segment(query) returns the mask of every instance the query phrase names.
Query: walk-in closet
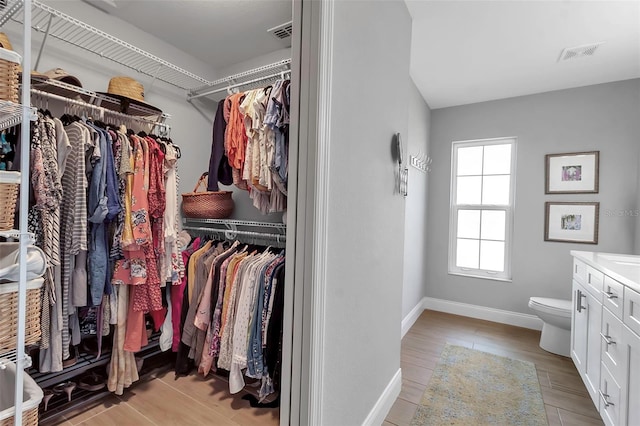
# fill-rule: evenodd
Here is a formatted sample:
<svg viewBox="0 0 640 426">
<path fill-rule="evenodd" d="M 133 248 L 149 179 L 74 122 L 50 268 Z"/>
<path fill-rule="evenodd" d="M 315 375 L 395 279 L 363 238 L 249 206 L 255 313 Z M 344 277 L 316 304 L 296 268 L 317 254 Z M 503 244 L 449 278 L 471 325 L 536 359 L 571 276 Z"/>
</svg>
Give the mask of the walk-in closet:
<svg viewBox="0 0 640 426">
<path fill-rule="evenodd" d="M 294 300 L 292 268 L 295 246 L 295 224 L 297 135 L 289 130 L 296 119 L 296 58 L 292 56 L 293 9 L 291 1 L 207 1 L 169 2 L 118 0 L 10 0 L 0 5 L 0 307 L 0 425 L 114 424 L 289 424 Z"/>
</svg>

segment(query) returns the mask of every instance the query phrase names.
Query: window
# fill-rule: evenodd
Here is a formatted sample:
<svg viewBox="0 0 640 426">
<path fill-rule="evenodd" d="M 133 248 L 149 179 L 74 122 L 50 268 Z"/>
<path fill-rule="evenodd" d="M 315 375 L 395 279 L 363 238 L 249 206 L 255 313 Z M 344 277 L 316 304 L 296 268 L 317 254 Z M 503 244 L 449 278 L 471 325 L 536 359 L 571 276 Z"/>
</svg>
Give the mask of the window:
<svg viewBox="0 0 640 426">
<path fill-rule="evenodd" d="M 511 280 L 510 260 L 511 256 L 511 242 L 515 188 L 515 138 L 502 138 L 498 139 L 454 142 L 452 148 L 452 168 L 449 253 L 449 273 L 501 280 Z"/>
</svg>

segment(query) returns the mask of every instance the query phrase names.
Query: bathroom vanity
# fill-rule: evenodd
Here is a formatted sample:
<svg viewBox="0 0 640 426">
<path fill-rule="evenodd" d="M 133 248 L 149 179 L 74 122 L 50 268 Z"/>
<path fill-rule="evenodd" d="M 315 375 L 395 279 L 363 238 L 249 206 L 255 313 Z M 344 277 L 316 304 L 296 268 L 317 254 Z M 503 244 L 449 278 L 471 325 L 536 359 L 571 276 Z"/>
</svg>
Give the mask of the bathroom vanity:
<svg viewBox="0 0 640 426">
<path fill-rule="evenodd" d="M 580 251 L 570 251 L 573 258 L 573 301 L 571 339 L 571 356 L 605 424 L 610 425 L 640 425 L 640 256 L 614 254 Z"/>
</svg>

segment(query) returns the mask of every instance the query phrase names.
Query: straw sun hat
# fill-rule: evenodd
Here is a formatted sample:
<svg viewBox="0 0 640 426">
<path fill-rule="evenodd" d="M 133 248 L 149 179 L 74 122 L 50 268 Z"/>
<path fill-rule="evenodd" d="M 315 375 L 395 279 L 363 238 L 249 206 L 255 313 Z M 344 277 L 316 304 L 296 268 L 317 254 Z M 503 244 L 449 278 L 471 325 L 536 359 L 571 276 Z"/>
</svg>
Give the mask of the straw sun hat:
<svg viewBox="0 0 640 426">
<path fill-rule="evenodd" d="M 107 92 L 101 92 L 108 96 L 116 98 L 134 105 L 139 105 L 157 112 L 159 113 L 163 112 L 160 109 L 145 102 L 144 93 L 144 88 L 142 84 L 133 78 L 122 76 L 118 76 L 110 79 Z M 124 105 L 126 110 L 129 106 Z"/>
</svg>

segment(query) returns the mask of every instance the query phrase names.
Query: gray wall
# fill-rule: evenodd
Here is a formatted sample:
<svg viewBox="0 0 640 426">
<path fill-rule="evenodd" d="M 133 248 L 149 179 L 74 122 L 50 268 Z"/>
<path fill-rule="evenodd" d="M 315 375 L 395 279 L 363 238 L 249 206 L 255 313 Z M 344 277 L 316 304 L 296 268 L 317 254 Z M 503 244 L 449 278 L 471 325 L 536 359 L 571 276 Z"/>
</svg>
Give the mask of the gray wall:
<svg viewBox="0 0 640 426">
<path fill-rule="evenodd" d="M 633 253 L 640 256 L 640 152 L 638 158 L 637 168 L 636 168 L 638 176 L 637 185 L 636 195 L 637 199 L 636 207 L 632 214 L 635 218 L 635 236 L 634 249 Z"/>
<path fill-rule="evenodd" d="M 397 132 L 407 135 L 409 60 L 411 20 L 403 0 L 369 2 L 336 1 L 334 10 L 331 109 L 331 135 L 327 261 L 326 270 L 326 312 L 323 379 L 324 383 L 322 413 L 325 425 L 361 425 L 400 367 L 400 336 L 405 205 L 404 198 L 395 191 L 395 174 L 398 168 L 391 155 L 392 135 Z"/>
<path fill-rule="evenodd" d="M 428 233 L 427 226 L 428 174 L 408 165 L 409 173 L 408 195 L 406 199 L 404 263 L 402 307 L 402 318 L 406 317 L 425 295 L 426 287 L 426 265 Z M 405 150 L 405 161 L 409 161 L 409 155 L 425 154 L 429 153 L 429 131 L 431 116 L 431 112 L 411 78 L 409 84 L 410 97 L 409 102 L 409 126 Z"/>
<path fill-rule="evenodd" d="M 636 218 L 618 214 L 636 208 L 638 158 L 640 127 L 640 79 L 631 80 L 463 106 L 432 110 L 431 149 L 433 160 L 433 170 L 429 179 L 428 244 L 427 262 L 428 274 L 427 296 L 517 312 L 531 313 L 527 306 L 529 296 L 538 296 L 571 299 L 571 266 L 570 249 L 578 250 L 631 253 L 634 245 L 634 225 Z M 516 192 L 513 255 L 512 262 L 513 282 L 503 282 L 448 275 L 447 270 L 451 141 L 500 137 L 517 136 Z M 544 195 L 544 154 L 600 150 L 600 190 L 598 194 L 567 195 Z M 544 201 L 600 201 L 599 245 L 544 242 Z"/>
</svg>

